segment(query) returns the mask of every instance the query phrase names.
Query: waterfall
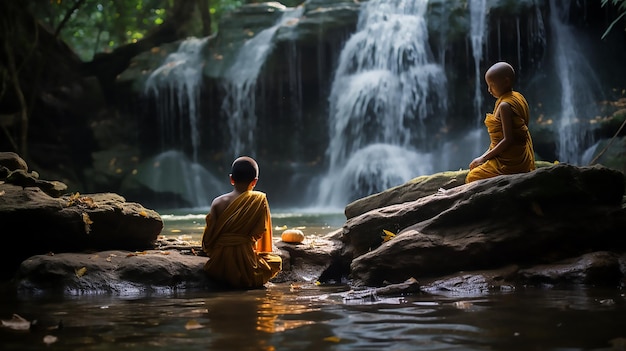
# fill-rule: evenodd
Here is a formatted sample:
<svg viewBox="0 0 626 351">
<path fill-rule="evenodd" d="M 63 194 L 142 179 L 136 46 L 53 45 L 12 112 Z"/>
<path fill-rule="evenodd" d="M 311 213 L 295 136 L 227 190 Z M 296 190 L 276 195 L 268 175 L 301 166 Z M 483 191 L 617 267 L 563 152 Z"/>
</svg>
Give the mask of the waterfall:
<svg viewBox="0 0 626 351">
<path fill-rule="evenodd" d="M 239 50 L 233 63 L 225 73 L 223 85 L 225 96 L 221 107 L 223 116 L 227 121 L 231 139 L 230 151 L 234 158 L 245 153 L 254 156 L 254 132 L 256 128 L 257 118 L 255 110 L 256 106 L 255 96 L 258 76 L 268 56 L 273 50 L 273 38 L 278 29 L 289 21 L 302 15 L 305 7 L 301 6 L 295 9 L 282 8 L 284 12 L 281 18 L 271 27 L 263 30 L 247 41 L 243 45 Z"/>
<path fill-rule="evenodd" d="M 433 166 L 430 157 L 417 151 L 416 146 L 427 138 L 424 121 L 435 113 L 445 110 L 447 92 L 445 75 L 440 65 L 434 63 L 428 41 L 428 33 L 425 16 L 428 4 L 426 0 L 373 0 L 362 4 L 356 31 L 347 41 L 340 55 L 329 98 L 329 145 L 327 151 L 329 166 L 328 173 L 321 181 L 317 192 L 319 204 L 344 207 L 346 202 L 398 185 L 414 177 L 431 172 Z"/>
<path fill-rule="evenodd" d="M 203 63 L 202 52 L 208 38 L 189 38 L 181 43 L 177 51 L 169 54 L 161 65 L 151 73 L 146 81 L 144 89 L 145 94 L 154 97 L 158 104 L 156 112 L 158 121 L 160 126 L 162 146 L 166 146 L 168 142 L 174 145 L 179 145 L 187 136 L 186 132 L 183 136 L 184 126 L 176 125 L 176 116 L 181 120 L 188 117 L 189 131 L 193 153 L 193 160 L 196 162 L 200 139 L 197 125 L 199 117 L 199 98 L 202 82 L 202 73 Z M 179 131 L 179 136 L 174 135 L 175 131 Z"/>
<path fill-rule="evenodd" d="M 482 84 L 482 76 L 480 68 L 480 63 L 483 58 L 483 48 L 485 37 L 487 33 L 487 20 L 488 10 L 486 0 L 470 0 L 469 4 L 470 14 L 470 35 L 472 51 L 474 62 L 475 83 L 474 88 L 474 108 L 477 115 L 477 125 L 482 125 L 484 117 L 483 111 Z"/>
<path fill-rule="evenodd" d="M 200 90 L 202 86 L 203 49 L 209 37 L 200 39 L 190 38 L 183 41 L 176 52 L 169 54 L 161 65 L 151 73 L 146 81 L 144 89 L 145 94 L 153 97 L 157 104 L 157 117 L 162 135 L 161 140 L 164 150 L 171 145 L 181 145 L 189 137 L 193 152 L 192 161 L 183 152 L 174 150 L 165 150 L 146 161 L 135 176 L 135 180 L 157 192 L 170 192 L 180 195 L 191 207 L 209 207 L 211 199 L 221 192 L 223 185 L 201 165 L 197 162 L 200 139 L 198 130 Z M 186 118 L 188 123 L 188 129 L 181 124 Z"/>
<path fill-rule="evenodd" d="M 587 51 L 583 47 L 584 40 L 575 33 L 573 28 L 568 23 L 570 0 L 550 0 L 550 20 L 553 38 L 554 64 L 561 91 L 560 106 L 560 115 L 557 119 L 558 142 L 557 147 L 559 161 L 580 165 L 582 161 L 583 152 L 585 148 L 593 143 L 591 126 L 589 119 L 594 118 L 597 112 L 596 103 L 598 97 L 594 96 L 594 92 L 599 93 L 603 90 L 585 55 Z"/>
</svg>

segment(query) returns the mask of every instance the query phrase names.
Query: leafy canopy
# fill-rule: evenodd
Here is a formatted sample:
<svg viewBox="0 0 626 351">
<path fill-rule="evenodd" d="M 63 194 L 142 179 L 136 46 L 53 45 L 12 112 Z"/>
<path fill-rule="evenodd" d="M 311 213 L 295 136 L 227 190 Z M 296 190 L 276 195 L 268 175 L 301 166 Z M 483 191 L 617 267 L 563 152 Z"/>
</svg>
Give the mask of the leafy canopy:
<svg viewBox="0 0 626 351">
<path fill-rule="evenodd" d="M 140 40 L 154 27 L 162 24 L 174 7 L 175 0 L 27 0 L 26 3 L 31 13 L 60 37 L 65 42 L 85 61 L 91 60 L 96 53 L 109 52 L 119 46 Z M 213 32 L 217 31 L 217 24 L 222 15 L 244 4 L 244 0 L 181 0 L 185 1 L 207 2 L 212 21 Z"/>
</svg>

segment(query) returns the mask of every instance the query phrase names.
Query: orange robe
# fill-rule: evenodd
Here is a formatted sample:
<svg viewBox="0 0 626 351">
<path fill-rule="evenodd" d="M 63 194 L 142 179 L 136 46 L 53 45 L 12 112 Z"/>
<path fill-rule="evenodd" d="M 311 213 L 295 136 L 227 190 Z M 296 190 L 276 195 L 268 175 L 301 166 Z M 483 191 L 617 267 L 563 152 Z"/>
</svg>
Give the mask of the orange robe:
<svg viewBox="0 0 626 351">
<path fill-rule="evenodd" d="M 261 287 L 277 274 L 282 268 L 282 260 L 279 256 L 272 254 L 272 226 L 269 205 L 264 193 L 257 191 L 246 191 L 240 195 L 216 218 L 212 218 L 210 212 L 206 217 L 206 224 L 202 239 L 202 247 L 209 257 L 204 269 L 212 279 L 226 283 L 235 288 L 254 288 Z"/>
<path fill-rule="evenodd" d="M 499 175 L 521 173 L 531 171 L 535 169 L 535 162 L 533 145 L 530 133 L 528 128 L 529 118 L 529 106 L 523 95 L 515 90 L 500 97 L 496 102 L 493 113 L 488 113 L 484 121 L 490 138 L 490 143 L 489 150 L 493 149 L 504 137 L 500 117 L 496 112 L 501 102 L 507 102 L 511 108 L 513 113 L 512 127 L 513 143 L 499 155 L 476 167 L 469 172 L 466 178 L 466 183 L 482 179 L 494 177 Z"/>
</svg>

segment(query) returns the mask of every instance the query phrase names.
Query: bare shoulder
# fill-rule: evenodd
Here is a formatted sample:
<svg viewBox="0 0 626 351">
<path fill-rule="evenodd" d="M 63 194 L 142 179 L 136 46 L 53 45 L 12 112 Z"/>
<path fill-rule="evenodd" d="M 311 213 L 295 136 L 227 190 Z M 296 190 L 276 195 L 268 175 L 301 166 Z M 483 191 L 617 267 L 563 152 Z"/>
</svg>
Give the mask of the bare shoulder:
<svg viewBox="0 0 626 351">
<path fill-rule="evenodd" d="M 236 197 L 234 193 L 230 192 L 219 196 L 214 199 L 211 204 L 211 211 L 214 215 L 218 215 L 224 211 Z"/>
</svg>

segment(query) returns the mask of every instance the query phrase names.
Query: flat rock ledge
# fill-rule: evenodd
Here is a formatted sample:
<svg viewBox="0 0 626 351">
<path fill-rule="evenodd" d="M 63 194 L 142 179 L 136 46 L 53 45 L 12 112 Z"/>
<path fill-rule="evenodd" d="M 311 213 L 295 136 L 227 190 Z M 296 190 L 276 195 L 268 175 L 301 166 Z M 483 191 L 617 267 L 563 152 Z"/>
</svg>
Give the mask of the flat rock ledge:
<svg viewBox="0 0 626 351">
<path fill-rule="evenodd" d="M 359 200 L 346 207 L 346 221 L 341 229 L 319 236 L 307 236 L 303 242 L 295 244 L 275 240 L 275 250 L 283 259 L 283 271 L 268 284 L 347 284 L 355 296 L 414 293 L 467 295 L 519 289 L 528 286 L 554 287 L 603 286 L 622 288 L 626 286 L 626 207 L 624 199 L 624 173 L 601 166 L 585 167 L 558 164 L 544 166 L 530 173 L 499 177 L 462 185 L 464 171 L 439 173 L 429 177 L 419 177 L 405 184 Z M 15 250 L 8 255 L 19 262 L 1 285 L 20 294 L 49 294 L 81 295 L 86 294 L 145 295 L 193 289 L 222 290 L 207 278 L 202 268 L 207 259 L 199 247 L 184 241 L 159 237 L 162 224 L 159 214 L 138 204 L 126 203 L 121 196 L 113 194 L 59 195 L 46 193 L 31 182 L 27 185 L 15 184 L 16 179 L 28 179 L 20 176 L 0 183 L 0 219 L 13 224 L 5 238 Z M 12 165 L 28 176 L 26 164 L 16 160 L 4 163 L 0 154 L 0 166 Z"/>
</svg>

